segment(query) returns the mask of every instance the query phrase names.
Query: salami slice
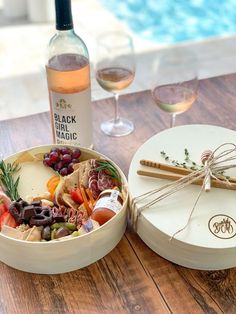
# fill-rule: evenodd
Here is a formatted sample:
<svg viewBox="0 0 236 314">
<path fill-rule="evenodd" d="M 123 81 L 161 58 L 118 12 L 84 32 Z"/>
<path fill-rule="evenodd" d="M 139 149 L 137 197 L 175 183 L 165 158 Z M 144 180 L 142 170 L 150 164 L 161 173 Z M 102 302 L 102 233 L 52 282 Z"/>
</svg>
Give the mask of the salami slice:
<svg viewBox="0 0 236 314">
<path fill-rule="evenodd" d="M 94 180 L 98 181 L 96 180 L 98 180 L 98 176 L 96 175 L 91 175 L 93 176 L 89 177 L 89 183 Z"/>
<path fill-rule="evenodd" d="M 97 199 L 101 191 L 99 190 L 98 185 L 98 181 L 94 179 L 95 180 L 91 180 L 89 183 L 89 189 L 91 190 L 92 196 L 95 198 L 93 199 Z"/>
<path fill-rule="evenodd" d="M 69 208 L 68 215 L 69 219 L 70 218 L 76 217 L 77 213 L 77 210 L 73 208 Z"/>
<path fill-rule="evenodd" d="M 77 225 L 77 217 L 75 216 L 73 216 L 69 218 L 68 221 L 69 223 L 73 223 L 73 224 Z"/>
<path fill-rule="evenodd" d="M 96 170 L 92 169 L 90 169 L 88 174 L 89 178 L 93 176 L 99 177 L 98 176 L 98 172 Z"/>
<path fill-rule="evenodd" d="M 54 206 L 51 210 L 54 216 L 63 216 L 66 221 L 67 217 L 67 209 L 64 205 L 60 205 L 59 207 Z"/>
<path fill-rule="evenodd" d="M 68 214 L 68 222 L 71 223 L 76 224 L 77 222 L 77 212 L 74 208 L 70 208 Z"/>
<path fill-rule="evenodd" d="M 100 171 L 98 177 L 98 189 L 101 191 L 103 191 L 107 189 L 112 189 L 114 186 L 113 178 L 109 175 L 104 172 L 105 171 Z"/>
<path fill-rule="evenodd" d="M 79 211 L 77 215 L 77 227 L 78 229 L 82 226 L 83 222 L 84 218 L 85 220 L 84 213 L 81 211 Z"/>
<path fill-rule="evenodd" d="M 98 161 L 95 159 L 91 159 L 90 162 L 92 168 L 97 168 L 98 166 Z"/>
</svg>

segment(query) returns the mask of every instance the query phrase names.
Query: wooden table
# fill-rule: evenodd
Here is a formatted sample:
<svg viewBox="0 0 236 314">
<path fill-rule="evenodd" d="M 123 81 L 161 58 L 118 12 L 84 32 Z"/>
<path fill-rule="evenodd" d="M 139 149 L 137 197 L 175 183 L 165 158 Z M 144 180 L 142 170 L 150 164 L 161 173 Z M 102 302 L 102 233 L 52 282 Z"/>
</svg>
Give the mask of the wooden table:
<svg viewBox="0 0 236 314">
<path fill-rule="evenodd" d="M 101 260 L 83 269 L 66 274 L 58 275 L 40 275 L 21 272 L 0 263 L 0 313 L 152 313 L 236 313 L 236 268 L 219 271 L 201 271 L 188 269 L 171 263 L 157 255 L 146 246 L 129 226 L 124 237 L 113 251 Z M 112 116 L 113 108 L 111 99 L 99 101 L 93 104 L 94 118 L 93 122 L 94 132 L 94 149 L 113 159 L 127 175 L 131 159 L 137 148 L 151 136 L 169 126 L 169 115 L 162 112 L 153 104 L 149 91 L 124 96 L 120 97 L 120 113 L 133 121 L 135 125 L 135 130 L 131 135 L 120 138 L 111 138 L 102 134 L 99 127 L 100 122 Z M 212 124 L 230 128 L 236 130 L 236 74 L 201 81 L 198 100 L 189 111 L 177 117 L 177 125 L 186 124 Z M 8 121 L 0 121 L 0 150 L 5 156 L 28 147 L 52 142 L 51 131 L 48 112 Z"/>
</svg>

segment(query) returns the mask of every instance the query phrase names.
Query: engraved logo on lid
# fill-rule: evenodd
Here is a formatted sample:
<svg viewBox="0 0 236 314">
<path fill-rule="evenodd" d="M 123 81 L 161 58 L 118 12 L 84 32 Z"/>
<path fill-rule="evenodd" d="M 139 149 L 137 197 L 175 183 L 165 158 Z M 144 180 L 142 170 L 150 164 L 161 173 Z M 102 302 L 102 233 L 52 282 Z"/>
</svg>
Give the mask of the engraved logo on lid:
<svg viewBox="0 0 236 314">
<path fill-rule="evenodd" d="M 211 217 L 208 223 L 208 226 L 211 233 L 215 236 L 221 239 L 230 239 L 236 236 L 236 221 L 231 217 L 227 215 L 221 214 L 219 214 L 212 217 Z"/>
</svg>

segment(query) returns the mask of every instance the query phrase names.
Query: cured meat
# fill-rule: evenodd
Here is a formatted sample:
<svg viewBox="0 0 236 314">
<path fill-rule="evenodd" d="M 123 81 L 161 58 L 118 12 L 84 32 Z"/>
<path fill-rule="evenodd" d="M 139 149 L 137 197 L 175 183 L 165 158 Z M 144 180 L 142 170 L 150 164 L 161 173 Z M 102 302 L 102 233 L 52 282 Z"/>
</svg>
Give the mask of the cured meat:
<svg viewBox="0 0 236 314">
<path fill-rule="evenodd" d="M 73 216 L 69 218 L 68 221 L 70 223 L 74 223 L 72 224 L 77 225 L 77 216 Z"/>
<path fill-rule="evenodd" d="M 68 222 L 75 224 L 77 227 L 79 229 L 83 223 L 88 217 L 87 212 L 85 208 L 82 203 L 79 209 L 80 210 L 73 209 L 75 208 L 71 208 L 69 209 L 68 218 Z"/>
<path fill-rule="evenodd" d="M 68 222 L 72 223 L 76 225 L 77 223 L 77 210 L 73 208 L 70 208 L 68 211 Z"/>
<path fill-rule="evenodd" d="M 101 191 L 99 190 L 98 185 L 98 180 L 94 179 L 95 180 L 91 180 L 89 184 L 89 188 L 91 192 L 94 199 L 97 199 Z"/>
<path fill-rule="evenodd" d="M 89 177 L 89 185 L 90 183 L 90 182 L 94 180 L 98 181 L 98 176 L 96 175 L 91 175 L 93 176 Z"/>
<path fill-rule="evenodd" d="M 83 211 L 79 211 L 77 214 L 77 220 L 76 225 L 78 229 L 81 227 L 85 219 L 84 214 L 84 212 Z"/>
<path fill-rule="evenodd" d="M 63 205 L 61 205 L 58 207 L 55 206 L 51 209 L 53 214 L 63 215 L 66 219 L 67 213 L 67 208 Z"/>
<path fill-rule="evenodd" d="M 100 193 L 100 190 L 98 188 L 98 171 L 94 169 L 99 165 L 95 159 L 91 159 L 90 164 L 91 162 L 91 168 L 88 174 L 89 178 L 88 182 L 89 188 L 94 199 L 97 199 Z"/>
<path fill-rule="evenodd" d="M 98 184 L 97 182 L 98 188 L 101 192 L 102 191 L 109 189 L 112 189 L 114 186 L 113 178 L 104 171 L 100 171 L 98 175 Z"/>
<path fill-rule="evenodd" d="M 91 169 L 88 174 L 89 178 L 93 176 L 97 176 L 96 177 L 98 176 L 98 171 L 94 169 Z"/>
<path fill-rule="evenodd" d="M 98 161 L 96 159 L 92 159 L 90 160 L 91 168 L 97 168 L 99 165 Z"/>
</svg>

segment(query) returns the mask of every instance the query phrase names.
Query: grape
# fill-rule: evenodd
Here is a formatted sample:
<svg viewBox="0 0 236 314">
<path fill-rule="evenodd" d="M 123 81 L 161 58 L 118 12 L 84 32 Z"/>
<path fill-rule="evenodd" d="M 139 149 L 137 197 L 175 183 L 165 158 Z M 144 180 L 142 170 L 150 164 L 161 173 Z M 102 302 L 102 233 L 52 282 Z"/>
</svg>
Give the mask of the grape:
<svg viewBox="0 0 236 314">
<path fill-rule="evenodd" d="M 50 150 L 50 152 L 44 154 L 43 164 L 48 167 L 52 168 L 63 176 L 65 176 L 73 172 L 74 171 L 73 166 L 75 163 L 79 163 L 80 161 L 79 159 L 81 155 L 81 152 L 79 148 L 77 148 L 73 150 L 68 147 L 60 147 L 62 148 L 55 147 Z"/>
<path fill-rule="evenodd" d="M 50 158 L 48 157 L 46 157 L 45 159 L 44 157 L 43 164 L 48 167 L 52 166 L 52 162 Z"/>
<path fill-rule="evenodd" d="M 60 149 L 60 153 L 63 155 L 68 154 L 70 155 L 71 154 L 71 150 L 69 148 L 65 147 L 64 147 Z"/>
<path fill-rule="evenodd" d="M 75 164 L 75 163 L 79 163 L 79 159 L 72 159 L 72 163 Z"/>
<path fill-rule="evenodd" d="M 53 148 L 49 151 L 52 152 L 58 152 L 56 153 L 60 154 L 60 149 L 56 147 L 54 148 Z"/>
<path fill-rule="evenodd" d="M 81 156 L 81 152 L 80 149 L 75 149 L 72 154 L 72 159 L 77 159 Z"/>
<path fill-rule="evenodd" d="M 62 156 L 62 160 L 66 163 L 69 164 L 71 162 L 72 158 L 70 154 L 65 154 Z"/>
<path fill-rule="evenodd" d="M 72 173 L 74 171 L 73 166 L 75 164 L 71 163 L 69 164 L 67 170 L 68 168 L 68 173 Z"/>
<path fill-rule="evenodd" d="M 64 167 L 64 165 L 63 161 L 61 161 L 57 162 L 54 166 L 54 170 L 59 171 Z"/>
<path fill-rule="evenodd" d="M 61 169 L 60 172 L 61 175 L 64 176 L 68 175 L 68 169 L 65 167 Z"/>
<path fill-rule="evenodd" d="M 58 161 L 59 157 L 59 155 L 55 150 L 53 153 L 52 151 L 49 155 L 50 160 L 53 162 L 54 162 Z"/>
</svg>

